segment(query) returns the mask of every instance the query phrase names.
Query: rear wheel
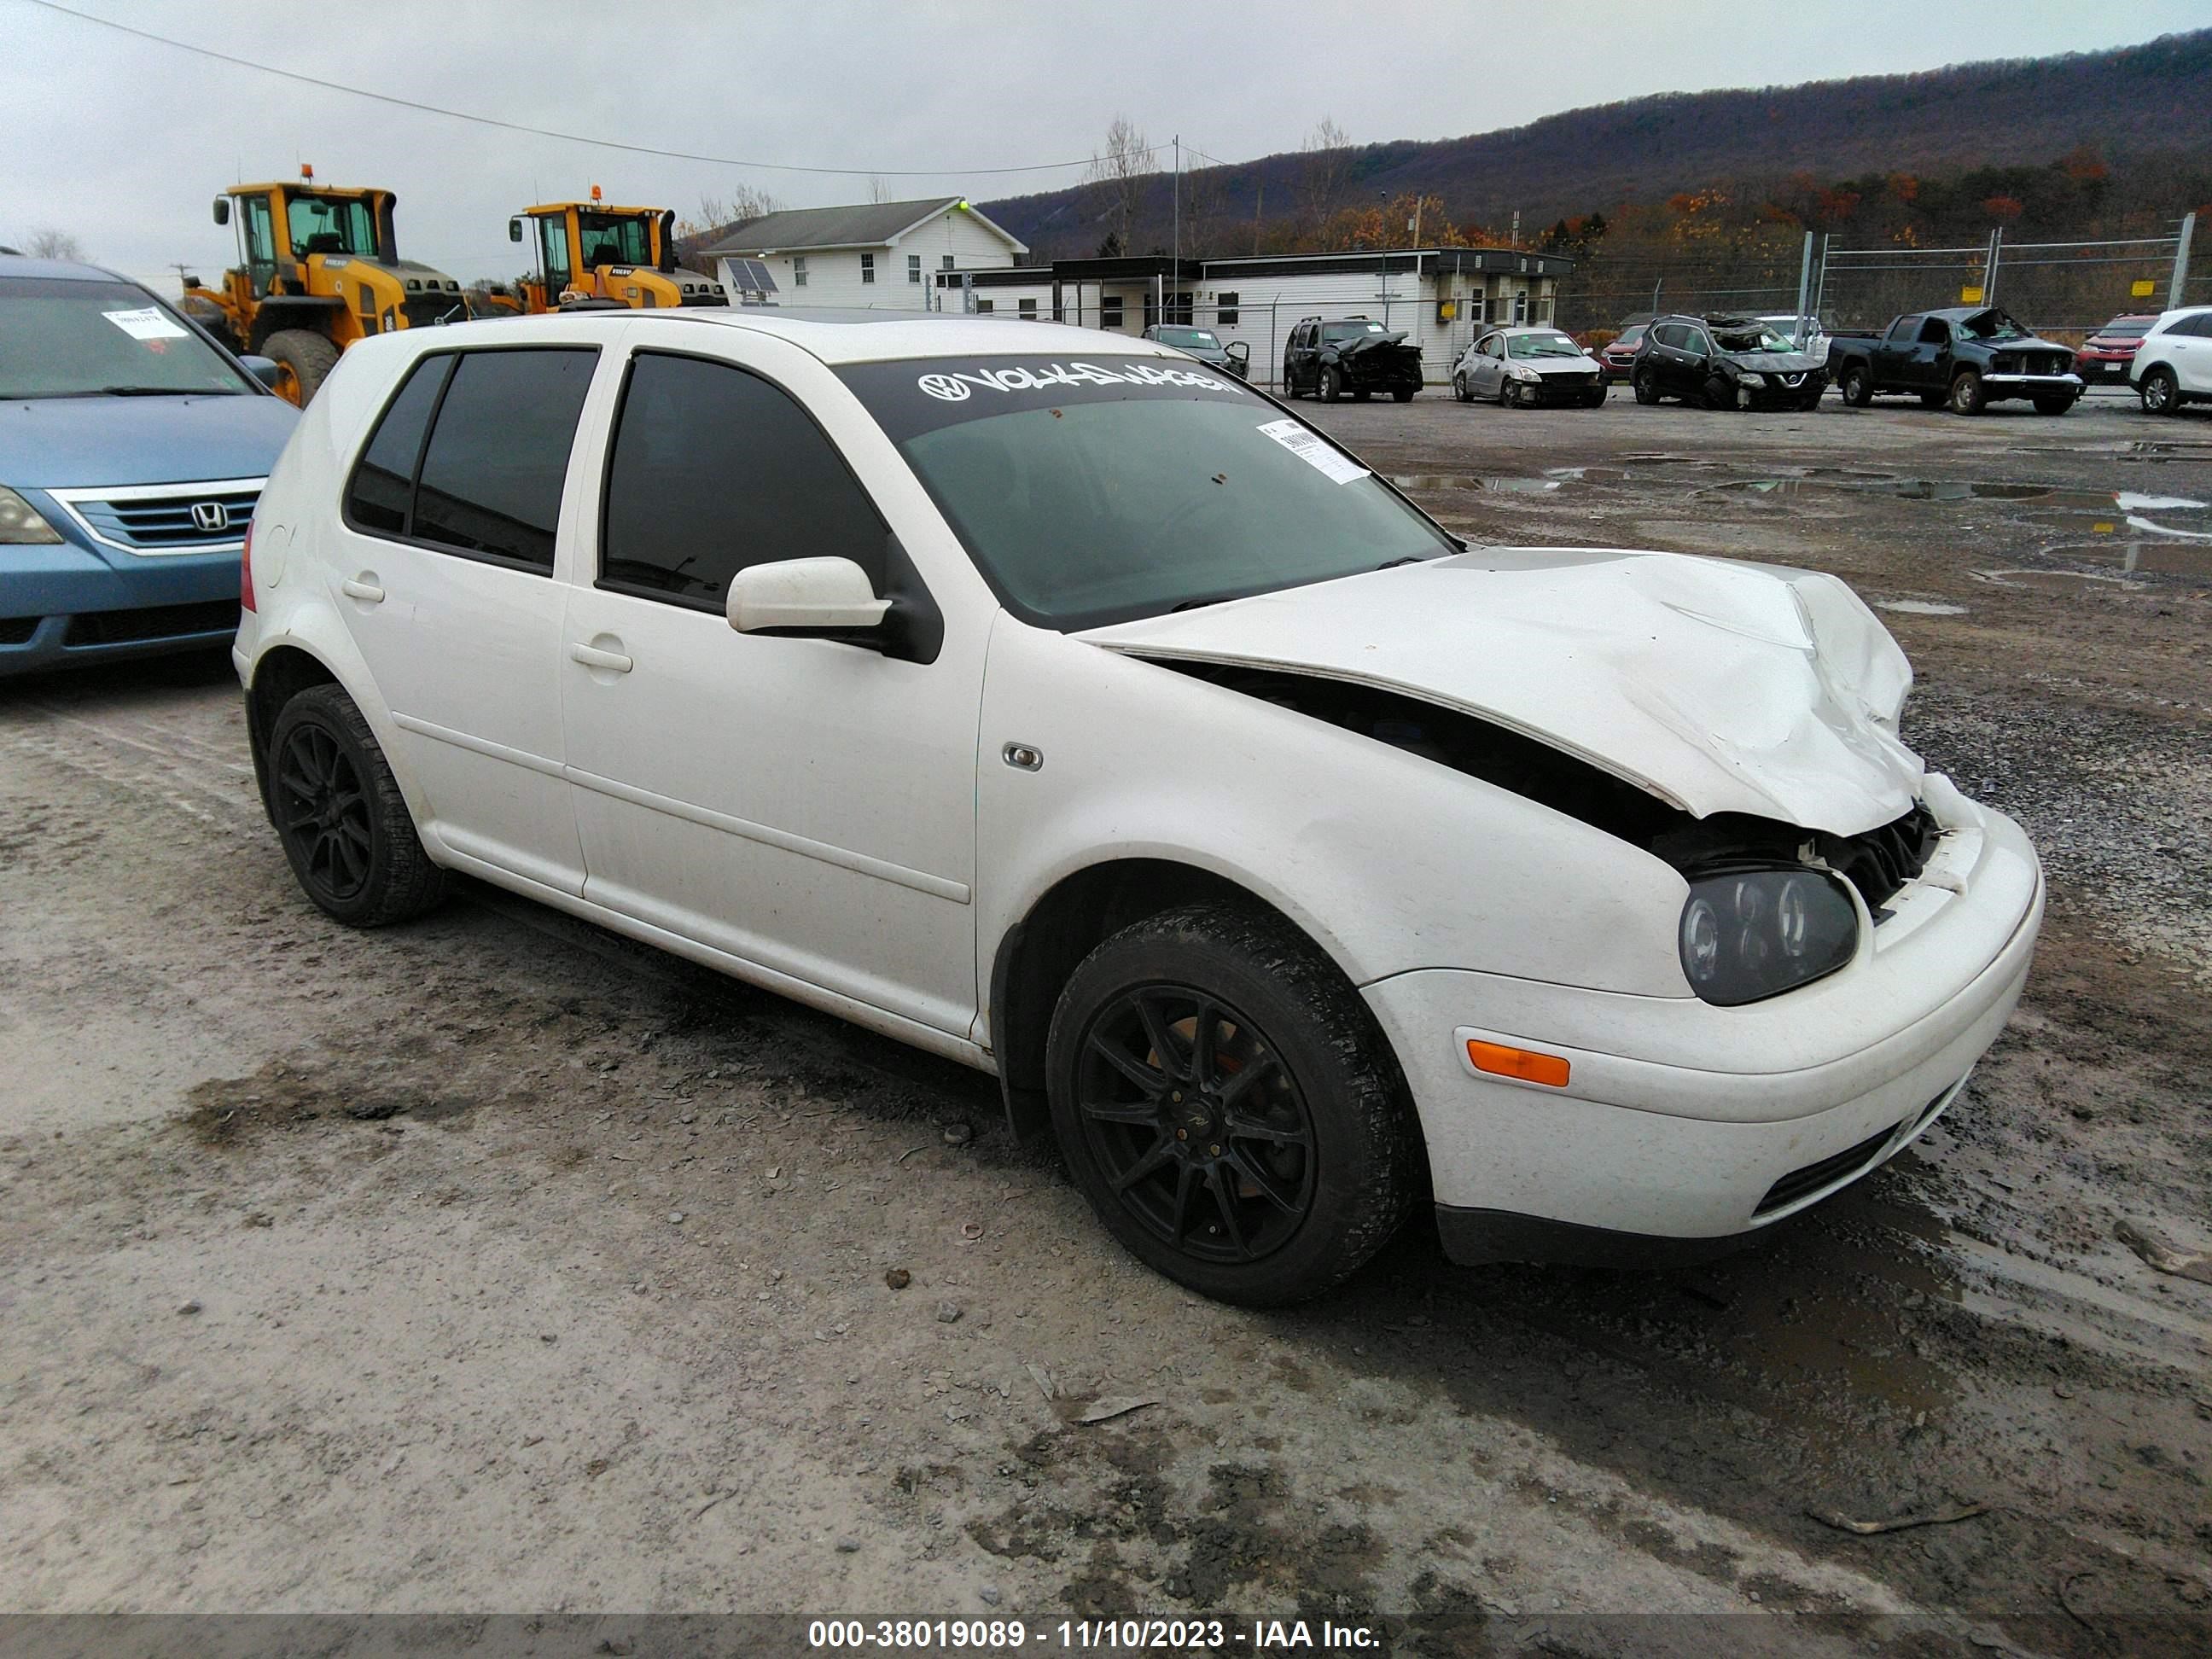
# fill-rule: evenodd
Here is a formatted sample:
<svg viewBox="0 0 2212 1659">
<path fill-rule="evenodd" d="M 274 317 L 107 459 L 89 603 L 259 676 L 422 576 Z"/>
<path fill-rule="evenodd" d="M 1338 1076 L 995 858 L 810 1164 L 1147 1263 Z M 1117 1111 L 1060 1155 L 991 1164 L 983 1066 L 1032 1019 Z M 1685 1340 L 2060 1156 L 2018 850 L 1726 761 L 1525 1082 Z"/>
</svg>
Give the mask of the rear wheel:
<svg viewBox="0 0 2212 1659">
<path fill-rule="evenodd" d="M 1075 1181 L 1107 1227 L 1129 1251 L 1164 1274 L 1211 1297 L 1250 1305 L 1280 1305 L 1315 1297 L 1342 1281 L 1370 1258 L 1405 1218 L 1419 1188 L 1419 1153 L 1396 1064 L 1366 1007 L 1328 959 L 1280 920 L 1229 906 L 1202 903 L 1142 921 L 1101 944 L 1071 976 L 1053 1016 L 1048 1050 L 1048 1094 L 1056 1135 Z"/>
<path fill-rule="evenodd" d="M 1653 406 L 1660 402 L 1661 396 L 1655 376 L 1648 368 L 1635 370 L 1632 382 L 1632 392 L 1637 404 Z"/>
<path fill-rule="evenodd" d="M 1472 402 L 1473 395 L 1466 376 L 1463 373 L 1456 373 L 1452 380 L 1455 398 L 1462 403 Z"/>
<path fill-rule="evenodd" d="M 1868 369 L 1861 365 L 1853 365 L 1845 371 L 1841 383 L 1841 395 L 1845 405 L 1856 408 L 1866 407 L 1870 404 L 1874 392 L 1873 380 Z"/>
<path fill-rule="evenodd" d="M 276 362 L 280 370 L 275 391 L 302 408 L 310 401 L 339 358 L 338 348 L 325 337 L 307 330 L 289 329 L 274 331 L 264 343 L 263 352 Z"/>
<path fill-rule="evenodd" d="M 1960 373 L 1951 382 L 1948 395 L 1948 407 L 1956 414 L 1970 416 L 1983 413 L 1987 403 L 1980 374 L 1970 369 Z"/>
<path fill-rule="evenodd" d="M 2170 368 L 2160 364 L 2144 374 L 2138 388 L 2139 396 L 2145 412 L 2160 415 L 2176 415 L 2182 405 L 2177 378 Z"/>
<path fill-rule="evenodd" d="M 367 722 L 350 698 L 336 684 L 321 684 L 298 693 L 280 711 L 271 734 L 268 806 L 288 859 L 306 895 L 329 915 L 350 926 L 370 927 L 404 921 L 434 906 L 443 895 L 445 876 L 423 849 L 398 787 Z"/>
</svg>

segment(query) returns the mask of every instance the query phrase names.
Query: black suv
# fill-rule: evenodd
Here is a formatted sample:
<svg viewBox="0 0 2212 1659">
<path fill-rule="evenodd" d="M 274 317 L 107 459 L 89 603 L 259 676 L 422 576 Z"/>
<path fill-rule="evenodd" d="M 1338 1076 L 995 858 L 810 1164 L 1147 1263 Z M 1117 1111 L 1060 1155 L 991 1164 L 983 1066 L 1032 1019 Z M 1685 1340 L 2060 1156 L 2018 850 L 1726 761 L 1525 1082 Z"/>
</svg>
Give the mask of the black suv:
<svg viewBox="0 0 2212 1659">
<path fill-rule="evenodd" d="M 1293 398 L 1310 390 L 1328 402 L 1336 402 L 1347 392 L 1362 402 L 1378 392 L 1387 392 L 1396 402 L 1408 402 L 1424 384 L 1419 349 L 1405 343 L 1406 334 L 1387 331 L 1381 322 L 1358 315 L 1326 321 L 1316 315 L 1301 320 L 1288 337 L 1283 367 L 1284 396 Z"/>
<path fill-rule="evenodd" d="M 1820 360 L 1797 350 L 1771 325 L 1753 318 L 1720 315 L 1698 317 L 1676 315 L 1656 319 L 1649 326 L 1630 374 L 1637 402 L 1650 404 L 1674 396 L 1686 403 L 1713 409 L 1812 409 L 1817 406 L 1828 382 L 1827 372 Z"/>
</svg>

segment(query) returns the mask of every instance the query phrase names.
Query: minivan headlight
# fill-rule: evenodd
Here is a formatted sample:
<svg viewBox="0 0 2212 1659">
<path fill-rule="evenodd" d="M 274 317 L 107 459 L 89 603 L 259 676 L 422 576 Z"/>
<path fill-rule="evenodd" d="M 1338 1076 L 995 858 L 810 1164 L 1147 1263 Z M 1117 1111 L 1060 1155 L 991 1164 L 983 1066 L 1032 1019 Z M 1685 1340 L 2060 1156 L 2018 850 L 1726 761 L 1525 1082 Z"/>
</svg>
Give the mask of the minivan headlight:
<svg viewBox="0 0 2212 1659">
<path fill-rule="evenodd" d="M 1753 1002 L 1816 980 L 1845 965 L 1855 954 L 1857 939 L 1857 911 L 1838 878 L 1820 872 L 1798 868 L 1741 871 L 1694 878 L 1680 922 L 1680 951 L 1684 971 L 1695 994 L 1710 1004 L 1735 1006 Z"/>
<path fill-rule="evenodd" d="M 0 544 L 52 544 L 62 543 L 64 538 L 24 497 L 9 489 L 0 485 Z"/>
</svg>

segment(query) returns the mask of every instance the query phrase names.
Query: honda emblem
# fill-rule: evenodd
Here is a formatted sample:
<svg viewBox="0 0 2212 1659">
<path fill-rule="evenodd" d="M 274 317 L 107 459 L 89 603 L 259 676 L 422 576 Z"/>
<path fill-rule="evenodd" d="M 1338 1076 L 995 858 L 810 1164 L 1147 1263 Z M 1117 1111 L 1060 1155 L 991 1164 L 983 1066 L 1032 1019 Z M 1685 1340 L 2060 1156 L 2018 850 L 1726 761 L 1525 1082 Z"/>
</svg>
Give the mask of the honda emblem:
<svg viewBox="0 0 2212 1659">
<path fill-rule="evenodd" d="M 191 509 L 193 524 L 198 530 L 204 533 L 215 533 L 228 529 L 230 521 L 229 509 L 226 502 L 209 501 L 194 502 Z"/>
</svg>

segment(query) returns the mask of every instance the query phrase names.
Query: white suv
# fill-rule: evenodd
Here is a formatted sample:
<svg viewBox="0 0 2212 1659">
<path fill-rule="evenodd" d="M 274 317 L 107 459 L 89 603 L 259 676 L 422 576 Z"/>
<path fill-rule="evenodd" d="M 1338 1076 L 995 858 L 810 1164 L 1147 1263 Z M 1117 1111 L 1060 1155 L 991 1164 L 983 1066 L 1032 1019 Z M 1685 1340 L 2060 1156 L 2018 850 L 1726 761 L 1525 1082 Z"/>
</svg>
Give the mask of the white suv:
<svg viewBox="0 0 2212 1659">
<path fill-rule="evenodd" d="M 998 1075 L 1016 1132 L 1052 1134 L 1104 1224 L 1145 1261 L 1211 1296 L 1261 1304 L 1316 1294 L 1351 1273 L 1425 1200 L 1457 1260 L 1650 1261 L 1713 1250 L 1813 1204 L 1893 1156 L 1953 1100 L 2021 989 L 2043 903 L 2038 860 L 2016 826 L 1928 772 L 1896 732 L 1910 670 L 1875 617 L 1833 577 L 1656 552 L 1465 546 L 1280 404 L 1166 349 L 1102 333 L 952 318 L 584 313 L 408 331 L 356 345 L 308 407 L 260 502 L 236 652 L 267 808 L 305 891 L 343 922 L 391 923 L 434 902 L 446 871 L 471 874 Z"/>
<path fill-rule="evenodd" d="M 2148 413 L 2172 415 L 2190 401 L 2212 401 L 2212 306 L 2170 310 L 2159 317 L 2144 337 L 2129 368 L 2130 379 Z"/>
</svg>

